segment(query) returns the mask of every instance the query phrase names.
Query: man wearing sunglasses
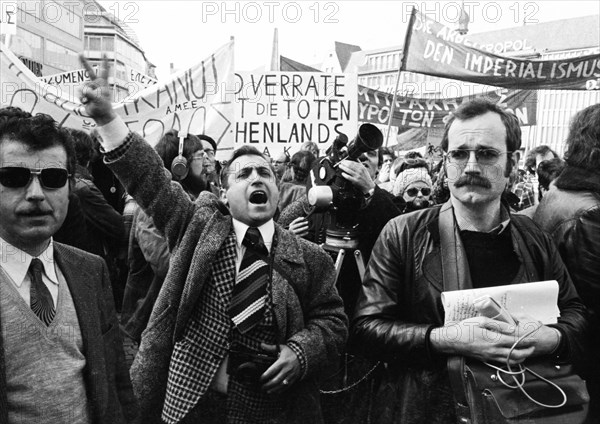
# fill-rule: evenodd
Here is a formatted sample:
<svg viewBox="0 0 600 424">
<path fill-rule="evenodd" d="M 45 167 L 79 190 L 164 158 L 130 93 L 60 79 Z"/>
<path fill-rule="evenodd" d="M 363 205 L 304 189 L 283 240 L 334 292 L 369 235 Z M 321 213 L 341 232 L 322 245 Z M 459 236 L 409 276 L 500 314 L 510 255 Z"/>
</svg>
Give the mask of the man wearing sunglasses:
<svg viewBox="0 0 600 424">
<path fill-rule="evenodd" d="M 61 227 L 67 212 L 75 161 L 75 155 L 70 136 L 48 115 L 32 116 L 25 112 L 11 113 L 0 111 L 0 422 L 79 423 L 125 423 L 136 417 L 136 407 L 121 341 L 107 267 L 101 258 L 53 241 L 52 236 Z"/>
<path fill-rule="evenodd" d="M 552 355 L 575 362 L 581 356 L 587 324 L 584 308 L 556 248 L 548 236 L 527 217 L 511 215 L 501 199 L 512 169 L 516 165 L 514 152 L 520 147 L 521 133 L 516 116 L 485 100 L 475 100 L 460 106 L 447 123 L 441 144 L 445 154 L 445 167 L 451 197 L 447 203 L 400 216 L 390 221 L 382 231 L 374 247 L 361 288 L 351 334 L 358 346 L 364 346 L 364 354 L 387 362 L 389 366 L 373 409 L 377 413 L 373 423 L 457 423 L 456 403 L 451 386 L 447 360 L 458 355 L 490 362 L 505 362 L 509 356 L 511 364 L 520 363 L 533 356 Z M 526 315 L 516 316 L 517 325 L 512 326 L 483 317 L 474 317 L 459 322 L 445 323 L 441 292 L 446 291 L 525 283 L 555 279 L 559 284 L 558 306 L 560 313 L 557 324 L 547 326 Z M 536 331 L 511 352 L 511 347 L 519 337 L 532 330 Z"/>
</svg>

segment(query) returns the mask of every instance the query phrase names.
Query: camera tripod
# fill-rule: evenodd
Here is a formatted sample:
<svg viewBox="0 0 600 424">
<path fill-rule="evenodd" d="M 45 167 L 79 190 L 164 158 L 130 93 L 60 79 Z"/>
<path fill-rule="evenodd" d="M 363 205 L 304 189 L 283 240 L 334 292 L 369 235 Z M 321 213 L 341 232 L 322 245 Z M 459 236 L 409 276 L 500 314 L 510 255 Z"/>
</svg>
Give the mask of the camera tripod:
<svg viewBox="0 0 600 424">
<path fill-rule="evenodd" d="M 347 257 L 350 262 L 345 265 L 349 269 L 343 276 L 347 278 L 356 277 L 358 283 L 362 282 L 365 272 L 365 265 L 362 253 L 358 248 L 358 239 L 355 233 L 336 230 L 328 230 L 326 242 L 320 246 L 331 255 L 335 262 L 335 282 L 344 302 L 344 307 L 349 317 L 353 312 L 356 299 L 354 291 L 359 287 L 352 287 L 350 281 L 340 281 L 340 275 L 344 265 L 344 261 Z M 352 390 L 371 376 L 380 363 L 369 364 L 349 353 L 345 352 L 338 371 L 329 378 L 338 379 L 335 386 L 321 391 L 322 394 L 338 394 Z M 350 256 L 355 260 L 356 268 L 352 267 Z M 350 374 L 354 377 L 352 383 L 348 382 Z"/>
<path fill-rule="evenodd" d="M 327 230 L 326 242 L 320 245 L 324 250 L 331 254 L 335 264 L 335 280 L 338 285 L 338 280 L 346 255 L 353 255 L 356 264 L 360 281 L 363 279 L 365 272 L 365 265 L 362 254 L 358 248 L 359 241 L 358 238 L 358 234 L 351 230 L 347 231 L 341 230 Z"/>
</svg>

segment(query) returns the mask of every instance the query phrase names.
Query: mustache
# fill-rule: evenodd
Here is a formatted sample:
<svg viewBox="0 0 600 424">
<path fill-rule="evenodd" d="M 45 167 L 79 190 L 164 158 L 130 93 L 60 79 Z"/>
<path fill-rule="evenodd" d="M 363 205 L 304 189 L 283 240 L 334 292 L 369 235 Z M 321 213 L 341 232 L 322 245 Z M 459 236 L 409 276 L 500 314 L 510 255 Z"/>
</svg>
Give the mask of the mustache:
<svg viewBox="0 0 600 424">
<path fill-rule="evenodd" d="M 460 177 L 454 184 L 455 187 L 458 188 L 469 185 L 472 186 L 479 186 L 485 188 L 491 188 L 491 182 L 487 179 L 478 175 L 466 175 Z"/>
</svg>

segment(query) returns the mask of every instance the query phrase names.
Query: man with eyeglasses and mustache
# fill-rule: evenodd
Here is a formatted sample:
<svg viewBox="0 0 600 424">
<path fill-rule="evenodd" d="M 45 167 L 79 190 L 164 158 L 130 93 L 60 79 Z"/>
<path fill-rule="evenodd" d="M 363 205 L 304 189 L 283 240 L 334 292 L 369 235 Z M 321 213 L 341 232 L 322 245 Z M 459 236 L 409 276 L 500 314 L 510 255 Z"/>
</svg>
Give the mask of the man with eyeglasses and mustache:
<svg viewBox="0 0 600 424">
<path fill-rule="evenodd" d="M 510 364 L 516 364 L 534 356 L 551 355 L 574 362 L 581 356 L 583 336 L 587 328 L 586 312 L 553 242 L 527 217 L 511 215 L 501 200 L 521 142 L 521 132 L 515 116 L 494 104 L 483 100 L 474 100 L 459 107 L 447 123 L 441 144 L 445 154 L 445 165 L 451 197 L 445 204 L 403 215 L 390 221 L 382 231 L 374 247 L 363 282 L 351 331 L 355 345 L 364 347 L 364 354 L 388 363 L 388 370 L 376 399 L 374 423 L 457 423 L 456 403 L 450 383 L 447 360 L 456 355 L 491 362 L 504 362 L 517 338 L 531 330 L 537 330 L 510 353 Z M 516 316 L 517 326 L 512 326 L 482 316 L 445 325 L 441 291 L 515 284 L 556 279 L 559 285 L 558 306 L 560 313 L 557 324 L 547 326 L 526 315 Z"/>
<path fill-rule="evenodd" d="M 100 257 L 54 241 L 52 237 L 61 226 L 66 216 L 75 166 L 75 154 L 69 134 L 48 115 L 39 114 L 34 117 L 24 111 L 0 112 L 0 423 L 125 423 L 134 420 L 137 409 L 123 351 L 107 266 Z"/>
</svg>

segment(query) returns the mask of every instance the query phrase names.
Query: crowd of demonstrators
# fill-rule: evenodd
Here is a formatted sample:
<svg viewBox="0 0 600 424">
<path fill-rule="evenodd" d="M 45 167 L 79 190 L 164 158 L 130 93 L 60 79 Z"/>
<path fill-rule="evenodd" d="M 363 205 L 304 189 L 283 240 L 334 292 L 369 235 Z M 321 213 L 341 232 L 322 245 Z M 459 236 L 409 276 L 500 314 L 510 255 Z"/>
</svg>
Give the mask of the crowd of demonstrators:
<svg viewBox="0 0 600 424">
<path fill-rule="evenodd" d="M 600 338 L 600 170 L 600 105 L 590 106 L 572 118 L 564 161 L 546 145 L 529 150 L 523 171 L 518 169 L 521 132 L 514 115 L 489 102 L 478 100 L 460 105 L 446 125 L 441 146 L 444 156 L 437 164 L 412 151 L 397 159 L 391 148 L 363 152 L 356 160 L 341 160 L 336 168 L 357 193 L 361 204 L 355 222 L 356 243 L 336 270 L 333 260 L 340 250 L 328 242 L 328 231 L 335 227 L 336 212 L 316 210 L 308 203 L 307 181 L 318 162 L 319 145 L 307 141 L 291 158 L 285 153 L 272 160 L 248 145 L 235 151 L 226 163 L 215 161 L 217 144 L 211 137 L 167 131 L 153 149 L 115 115 L 109 100 L 106 63 L 98 75 L 85 63 L 92 77 L 81 101 L 98 126 L 91 137 L 84 132 L 62 128 L 47 115 L 34 116 L 15 107 L 0 110 L 0 423 L 26 422 L 207 423 L 456 423 L 455 398 L 449 380 L 447 358 L 457 355 L 502 363 L 518 335 L 535 328 L 535 337 L 526 339 L 509 355 L 512 365 L 543 355 L 574 363 L 587 382 L 591 397 L 590 422 L 600 420 Z M 553 279 L 559 283 L 558 324 L 546 326 L 526 315 L 515 315 L 517 325 L 513 327 L 480 317 L 454 324 L 462 331 L 455 333 L 444 322 L 441 291 L 525 283 Z M 140 348 L 129 371 L 123 350 L 123 336 L 132 339 Z M 173 166 L 182 158 L 185 164 L 183 174 Z"/>
<path fill-rule="evenodd" d="M 587 381 L 591 400 L 590 406 L 593 422 L 600 420 L 600 363 L 598 359 L 600 351 L 600 167 L 600 103 L 578 112 L 572 120 L 566 142 L 565 165 L 563 170 L 546 191 L 532 219 L 551 235 L 580 295 L 583 302 L 589 309 L 592 314 L 591 344 L 586 351 L 587 355 L 582 364 L 581 370 Z"/>
</svg>

